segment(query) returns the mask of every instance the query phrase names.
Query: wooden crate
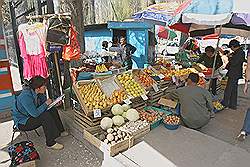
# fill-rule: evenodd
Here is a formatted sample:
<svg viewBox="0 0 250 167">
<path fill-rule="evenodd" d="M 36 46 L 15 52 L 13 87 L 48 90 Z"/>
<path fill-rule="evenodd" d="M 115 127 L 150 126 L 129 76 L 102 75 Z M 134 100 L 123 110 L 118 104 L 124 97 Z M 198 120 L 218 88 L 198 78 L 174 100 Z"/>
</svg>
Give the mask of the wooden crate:
<svg viewBox="0 0 250 167">
<path fill-rule="evenodd" d="M 133 134 L 133 136 L 135 140 L 145 136 L 146 134 L 150 132 L 150 125 L 149 125 L 145 127 L 144 128 L 137 131 Z"/>
<path fill-rule="evenodd" d="M 86 81 L 79 81 L 76 83 L 72 85 L 73 90 L 82 108 L 82 109 L 87 116 L 93 116 L 93 110 L 91 110 L 86 106 L 80 93 L 77 87 L 77 85 L 88 84 L 93 82 L 97 82 L 94 80 L 88 80 Z M 110 106 L 106 108 L 101 110 L 103 113 L 106 112 L 110 111 L 111 106 L 110 108 Z"/>
<path fill-rule="evenodd" d="M 102 118 L 107 116 L 108 117 L 112 115 L 111 113 L 105 113 L 101 116 L 103 117 L 98 118 L 94 118 L 89 116 L 87 116 L 83 113 L 79 111 L 75 110 L 74 111 L 74 119 L 75 123 L 81 127 L 83 129 L 92 127 L 97 126 L 99 125 Z"/>
<path fill-rule="evenodd" d="M 157 82 L 151 77 L 147 74 L 141 69 L 135 69 L 132 71 L 133 77 L 134 78 L 136 82 L 140 83 L 141 86 L 147 91 L 149 91 L 154 90 L 152 86 L 152 85 L 148 87 L 147 87 L 142 83 L 138 77 L 140 75 L 145 75 L 149 77 L 151 80 L 152 78 L 153 84 L 157 85 Z"/>
<path fill-rule="evenodd" d="M 148 133 L 150 132 L 150 124 L 149 124 L 143 128 L 138 130 L 134 132 L 131 132 L 122 128 L 119 129 L 129 132 L 127 133 L 131 133 L 134 139 L 135 140 L 140 138 L 144 136 Z"/>
<path fill-rule="evenodd" d="M 110 146 L 105 143 L 96 137 L 96 135 L 101 134 L 105 133 L 104 132 L 100 127 L 101 126 L 95 126 L 97 127 L 88 128 L 84 130 L 84 138 L 99 149 L 104 152 L 109 152 L 110 156 L 114 156 L 121 152 L 126 150 L 133 146 L 134 138 L 132 137 L 128 139 L 122 141 L 114 145 Z"/>
<path fill-rule="evenodd" d="M 140 98 L 140 96 L 138 97 L 134 97 L 127 92 L 120 82 L 117 78 L 116 76 L 115 81 L 115 82 L 125 91 L 128 96 L 132 96 L 132 98 Z M 142 87 L 146 95 L 146 90 L 144 88 L 141 84 L 141 83 L 138 82 L 140 86 Z M 125 73 L 132 73 L 132 71 L 128 71 Z M 134 78 L 135 82 L 137 82 L 136 80 L 135 80 Z"/>
<path fill-rule="evenodd" d="M 153 100 L 162 96 L 163 95 L 163 91 L 161 90 L 157 92 L 151 91 L 147 94 L 147 95 L 149 99 L 149 100 Z"/>
</svg>

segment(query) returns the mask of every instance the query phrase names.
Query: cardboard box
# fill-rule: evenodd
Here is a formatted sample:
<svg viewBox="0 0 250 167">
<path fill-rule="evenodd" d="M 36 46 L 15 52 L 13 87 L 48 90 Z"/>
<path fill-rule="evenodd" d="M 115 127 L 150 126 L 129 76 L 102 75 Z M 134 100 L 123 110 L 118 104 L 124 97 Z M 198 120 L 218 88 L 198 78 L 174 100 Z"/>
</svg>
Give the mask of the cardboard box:
<svg viewBox="0 0 250 167">
<path fill-rule="evenodd" d="M 159 99 L 158 104 L 172 108 L 176 108 L 177 104 L 177 102 L 173 101 L 174 100 L 164 98 L 160 98 L 160 101 Z"/>
</svg>

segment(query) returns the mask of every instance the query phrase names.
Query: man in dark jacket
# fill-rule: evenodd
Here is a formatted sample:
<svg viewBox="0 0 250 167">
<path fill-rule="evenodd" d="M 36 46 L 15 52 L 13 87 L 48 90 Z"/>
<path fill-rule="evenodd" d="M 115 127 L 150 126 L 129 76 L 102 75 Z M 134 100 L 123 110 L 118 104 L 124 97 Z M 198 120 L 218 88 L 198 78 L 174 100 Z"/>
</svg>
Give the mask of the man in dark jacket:
<svg viewBox="0 0 250 167">
<path fill-rule="evenodd" d="M 224 94 L 224 98 L 221 104 L 232 109 L 235 110 L 237 109 L 237 100 L 238 84 L 238 80 L 243 77 L 242 76 L 243 68 L 243 64 L 246 60 L 245 59 L 245 54 L 243 50 L 240 46 L 239 40 L 238 42 L 236 39 L 230 41 L 229 46 L 233 51 L 232 55 L 229 59 L 229 63 L 227 64 L 226 69 L 228 70 L 227 74 L 228 78 L 227 85 Z"/>
<path fill-rule="evenodd" d="M 123 66 L 127 67 L 127 70 L 132 69 L 132 55 L 136 50 L 136 48 L 130 44 L 128 43 L 127 42 L 125 37 L 122 37 L 120 40 L 121 46 L 123 49 L 126 55 L 123 61 L 124 61 L 123 64 Z"/>
</svg>

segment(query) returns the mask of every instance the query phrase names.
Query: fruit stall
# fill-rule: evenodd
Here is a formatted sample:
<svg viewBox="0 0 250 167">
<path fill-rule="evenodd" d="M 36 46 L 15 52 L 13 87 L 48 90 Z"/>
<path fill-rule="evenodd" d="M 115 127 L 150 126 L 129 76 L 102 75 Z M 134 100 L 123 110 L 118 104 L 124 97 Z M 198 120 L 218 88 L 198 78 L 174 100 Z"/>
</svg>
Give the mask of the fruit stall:
<svg viewBox="0 0 250 167">
<path fill-rule="evenodd" d="M 127 71 L 119 70 L 118 71 L 109 75 L 98 75 L 98 77 L 94 76 L 90 79 L 84 80 L 74 80 L 73 89 L 77 103 L 74 106 L 74 121 L 80 127 L 85 139 L 102 151 L 108 152 L 111 157 L 132 147 L 139 140 L 148 133 L 162 124 L 169 130 L 176 130 L 180 125 L 180 119 L 177 115 L 179 108 L 177 102 L 167 99 L 167 94 L 177 87 L 180 83 L 186 79 L 190 72 L 200 73 L 195 68 L 175 69 L 165 61 L 161 60 L 154 65 L 143 69 L 135 69 Z M 96 67 L 96 73 L 105 73 L 110 69 L 103 64 Z M 205 88 L 205 82 L 202 74 L 198 85 Z M 215 100 L 214 104 L 217 110 L 221 108 Z"/>
</svg>

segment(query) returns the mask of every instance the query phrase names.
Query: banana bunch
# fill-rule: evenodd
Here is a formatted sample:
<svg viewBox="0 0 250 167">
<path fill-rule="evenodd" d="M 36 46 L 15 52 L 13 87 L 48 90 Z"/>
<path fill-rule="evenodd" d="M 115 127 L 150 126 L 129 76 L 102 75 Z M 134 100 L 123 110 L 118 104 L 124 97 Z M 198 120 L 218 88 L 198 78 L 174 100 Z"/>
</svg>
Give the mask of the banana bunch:
<svg viewBox="0 0 250 167">
<path fill-rule="evenodd" d="M 225 107 L 218 101 L 214 101 L 213 104 L 214 108 L 217 110 L 221 110 Z"/>
<path fill-rule="evenodd" d="M 98 73 L 101 73 L 109 71 L 108 70 L 104 64 L 100 65 L 98 65 L 96 66 L 96 70 L 94 70 Z"/>
</svg>

